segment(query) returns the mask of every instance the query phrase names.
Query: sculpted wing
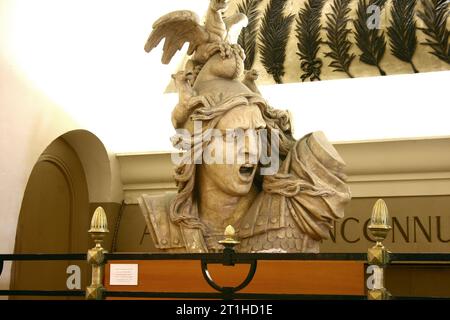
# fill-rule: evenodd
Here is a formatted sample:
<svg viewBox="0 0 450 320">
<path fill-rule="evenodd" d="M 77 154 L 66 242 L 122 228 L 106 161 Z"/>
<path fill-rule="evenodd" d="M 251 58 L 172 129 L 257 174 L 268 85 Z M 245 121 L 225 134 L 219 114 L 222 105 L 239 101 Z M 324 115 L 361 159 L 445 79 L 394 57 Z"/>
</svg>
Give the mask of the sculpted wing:
<svg viewBox="0 0 450 320">
<path fill-rule="evenodd" d="M 242 13 L 238 13 L 226 18 L 224 18 L 224 22 L 226 26 L 226 29 L 229 30 L 234 26 L 236 25 L 240 25 L 241 27 L 242 28 L 247 26 L 248 24 L 248 19 L 246 15 Z"/>
<path fill-rule="evenodd" d="M 162 64 L 168 64 L 176 52 L 181 49 L 186 42 L 189 42 L 188 54 L 191 55 L 199 45 L 208 41 L 209 36 L 204 27 L 199 24 L 199 17 L 194 12 L 186 10 L 176 11 L 167 14 L 158 19 L 153 25 L 153 29 L 146 43 L 144 48 L 146 52 L 149 52 L 159 44 L 161 40 L 165 38 L 162 60 Z"/>
</svg>

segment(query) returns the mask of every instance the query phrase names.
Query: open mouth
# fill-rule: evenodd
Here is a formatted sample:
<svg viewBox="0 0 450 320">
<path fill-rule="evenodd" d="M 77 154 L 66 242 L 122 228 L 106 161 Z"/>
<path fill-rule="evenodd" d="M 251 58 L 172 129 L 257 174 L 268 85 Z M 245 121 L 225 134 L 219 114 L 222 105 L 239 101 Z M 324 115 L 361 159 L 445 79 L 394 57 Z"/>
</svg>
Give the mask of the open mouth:
<svg viewBox="0 0 450 320">
<path fill-rule="evenodd" d="M 252 176 L 256 167 L 254 164 L 244 164 L 239 168 L 239 172 L 241 176 L 242 177 L 247 180 L 248 179 Z"/>
</svg>

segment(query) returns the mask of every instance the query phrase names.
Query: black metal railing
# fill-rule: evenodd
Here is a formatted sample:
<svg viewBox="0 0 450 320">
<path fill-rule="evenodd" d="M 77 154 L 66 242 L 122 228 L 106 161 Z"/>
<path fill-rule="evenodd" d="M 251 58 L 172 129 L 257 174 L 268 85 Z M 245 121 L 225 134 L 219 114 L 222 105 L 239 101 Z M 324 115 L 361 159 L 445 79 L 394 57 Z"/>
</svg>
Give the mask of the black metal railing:
<svg viewBox="0 0 450 320">
<path fill-rule="evenodd" d="M 87 253 L 73 254 L 40 254 L 0 254 L 0 277 L 2 274 L 5 261 L 86 261 Z M 29 296 L 58 297 L 85 297 L 85 290 L 0 290 L 0 296 Z"/>
<path fill-rule="evenodd" d="M 105 261 L 130 260 L 197 260 L 201 262 L 200 267 L 205 280 L 217 292 L 154 292 L 104 291 L 103 298 L 110 297 L 145 298 L 212 299 L 281 299 L 285 300 L 294 299 L 308 300 L 313 299 L 324 299 L 328 300 L 339 299 L 345 300 L 349 299 L 356 300 L 367 299 L 362 295 L 316 295 L 294 294 L 250 293 L 239 293 L 244 288 L 250 284 L 257 270 L 258 261 L 271 260 L 286 261 L 290 260 L 303 261 L 356 261 L 363 262 L 367 261 L 367 253 L 323 253 L 319 254 L 299 253 L 236 253 L 232 251 L 227 251 L 223 253 L 193 254 L 141 253 L 105 253 Z M 219 264 L 230 266 L 237 264 L 250 264 L 248 275 L 242 283 L 235 287 L 220 287 L 210 276 L 208 270 L 208 264 Z M 2 272 L 5 261 L 86 261 L 87 254 L 1 254 L 0 259 L 0 277 Z M 390 264 L 415 263 L 435 263 L 450 265 L 450 254 L 442 253 L 391 253 L 390 258 Z M 0 296 L 36 296 L 59 297 L 81 297 L 85 295 L 85 290 L 50 291 L 46 290 L 0 290 Z M 429 297 L 395 297 L 399 299 L 444 299 Z"/>
</svg>

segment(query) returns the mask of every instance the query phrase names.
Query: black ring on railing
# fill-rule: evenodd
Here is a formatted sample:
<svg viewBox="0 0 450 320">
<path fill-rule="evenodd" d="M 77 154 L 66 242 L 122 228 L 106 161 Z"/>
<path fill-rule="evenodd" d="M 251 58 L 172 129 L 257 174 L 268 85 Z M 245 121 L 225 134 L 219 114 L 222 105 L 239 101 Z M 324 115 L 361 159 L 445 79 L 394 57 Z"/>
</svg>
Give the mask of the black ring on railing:
<svg viewBox="0 0 450 320">
<path fill-rule="evenodd" d="M 201 254 L 186 254 L 112 253 L 105 254 L 107 260 L 201 260 L 203 276 L 210 286 L 219 291 L 218 293 L 199 293 L 137 292 L 105 292 L 104 296 L 119 297 L 145 297 L 202 298 L 247 299 L 334 299 L 364 299 L 364 296 L 343 296 L 333 295 L 327 296 L 317 295 L 283 294 L 266 294 L 236 293 L 248 285 L 253 278 L 256 271 L 257 260 L 343 260 L 366 261 L 368 255 L 364 253 L 324 253 L 320 254 L 298 253 L 277 254 L 255 253 L 230 253 L 224 254 L 213 253 Z M 226 287 L 221 287 L 214 282 L 207 271 L 207 265 L 214 263 L 227 265 L 242 264 L 251 264 L 250 271 L 242 284 L 234 288 Z M 87 255 L 83 253 L 78 254 L 0 254 L 0 276 L 4 268 L 4 261 L 23 261 L 86 260 Z M 450 264 L 450 253 L 390 253 L 391 263 L 414 262 L 432 262 Z M 85 296 L 85 291 L 63 291 L 22 290 L 0 290 L 0 296 Z M 397 299 L 447 299 L 436 297 L 393 297 Z"/>
<path fill-rule="evenodd" d="M 245 288 L 252 280 L 256 272 L 257 266 L 257 260 L 250 261 L 250 268 L 248 273 L 244 281 L 239 285 L 235 287 L 222 287 L 215 282 L 209 273 L 208 268 L 208 263 L 202 259 L 201 264 L 202 273 L 204 278 L 210 286 L 216 290 L 225 294 L 232 294 Z"/>
</svg>

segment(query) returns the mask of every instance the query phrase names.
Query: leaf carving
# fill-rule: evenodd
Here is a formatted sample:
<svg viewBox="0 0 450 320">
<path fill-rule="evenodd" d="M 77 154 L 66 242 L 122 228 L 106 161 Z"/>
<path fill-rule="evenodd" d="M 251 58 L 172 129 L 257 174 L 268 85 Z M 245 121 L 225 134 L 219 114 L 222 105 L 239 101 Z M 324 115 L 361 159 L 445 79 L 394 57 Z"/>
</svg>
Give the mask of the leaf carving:
<svg viewBox="0 0 450 320">
<path fill-rule="evenodd" d="M 386 2 L 386 0 L 358 0 L 357 11 L 356 9 L 357 17 L 354 21 L 356 46 L 361 50 L 360 61 L 362 62 L 377 67 L 381 75 L 386 75 L 386 72 L 380 67 L 380 63 L 386 51 L 386 41 L 384 32 L 376 28 L 371 29 L 367 26 L 370 17 L 367 12 L 370 5 L 375 5 L 379 6 L 381 11 L 383 9 Z"/>
<path fill-rule="evenodd" d="M 431 49 L 430 53 L 446 63 L 450 64 L 450 51 L 449 40 L 450 32 L 446 27 L 449 14 L 449 4 L 448 0 L 422 0 L 423 10 L 417 13 L 418 17 L 422 20 L 426 27 L 420 29 L 428 37 L 426 42 L 420 44 L 429 46 Z"/>
<path fill-rule="evenodd" d="M 261 0 L 243 0 L 243 2 L 237 5 L 238 11 L 246 15 L 248 19 L 248 23 L 247 27 L 243 28 L 238 38 L 238 43 L 244 50 L 246 57 L 244 62 L 245 70 L 251 70 L 253 66 L 255 60 L 257 45 L 256 47 L 256 42 L 259 24 L 260 17 L 260 13 L 257 6 L 261 3 Z"/>
<path fill-rule="evenodd" d="M 284 10 L 286 6 L 287 0 L 270 0 L 270 1 L 264 12 L 259 36 L 260 44 L 258 48 L 261 54 L 261 62 L 268 73 L 272 75 L 276 83 L 282 83 L 282 78 L 285 73 L 284 68 L 284 64 L 286 56 L 286 48 L 289 37 L 290 30 L 294 15 L 284 15 Z"/>
<path fill-rule="evenodd" d="M 330 51 L 326 52 L 324 56 L 331 58 L 332 62 L 328 65 L 332 67 L 334 72 L 345 72 L 350 78 L 354 78 L 349 69 L 351 64 L 355 57 L 355 54 L 350 54 L 349 52 L 352 44 L 349 40 L 349 35 L 351 34 L 351 30 L 347 28 L 348 24 L 350 20 L 348 16 L 351 10 L 349 6 L 351 0 L 335 0 L 331 6 L 331 13 L 326 15 L 326 23 L 325 27 L 327 38 L 326 44 L 330 47 Z"/>
</svg>

